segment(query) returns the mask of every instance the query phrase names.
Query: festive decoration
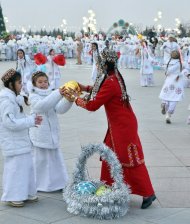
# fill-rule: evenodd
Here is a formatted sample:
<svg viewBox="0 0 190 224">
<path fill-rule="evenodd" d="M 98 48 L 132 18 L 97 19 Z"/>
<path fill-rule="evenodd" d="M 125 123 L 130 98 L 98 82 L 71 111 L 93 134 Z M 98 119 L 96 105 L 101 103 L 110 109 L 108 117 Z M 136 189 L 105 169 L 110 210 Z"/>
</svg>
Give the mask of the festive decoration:
<svg viewBox="0 0 190 224">
<path fill-rule="evenodd" d="M 53 61 L 58 65 L 63 66 L 67 63 L 66 62 L 64 55 L 60 54 L 58 55 L 56 55 L 53 59 Z"/>
<path fill-rule="evenodd" d="M 133 23 L 128 24 L 130 23 L 126 22 L 122 19 L 121 19 L 117 22 L 113 23 L 113 24 L 109 29 L 107 32 L 107 34 L 112 34 L 116 35 L 116 34 L 120 35 L 127 34 L 137 35 L 137 31 L 136 30 L 132 24 Z"/>
<path fill-rule="evenodd" d="M 114 152 L 110 148 L 103 144 L 90 144 L 82 147 L 82 152 L 78 159 L 75 170 L 73 174 L 73 179 L 69 185 L 64 189 L 63 197 L 67 204 L 67 210 L 71 213 L 77 215 L 86 216 L 99 219 L 115 219 L 125 215 L 128 211 L 129 195 L 130 192 L 127 186 L 123 181 L 123 178 L 121 166 Z M 95 152 L 98 152 L 103 160 L 106 160 L 110 167 L 110 174 L 114 181 L 114 184 L 110 188 L 111 191 L 104 191 L 102 186 L 104 183 L 99 180 L 89 180 L 93 185 L 97 186 L 97 189 L 103 189 L 97 193 L 101 195 L 91 194 L 80 194 L 76 191 L 78 184 L 84 181 L 88 181 L 87 174 L 85 167 L 86 167 L 87 159 L 92 156 Z"/>
<path fill-rule="evenodd" d="M 116 28 L 118 25 L 117 23 L 114 23 L 113 26 L 114 27 Z"/>
<path fill-rule="evenodd" d="M 81 90 L 80 89 L 78 82 L 77 82 L 73 80 L 71 81 L 70 81 L 66 83 L 61 87 L 59 88 L 63 88 L 64 87 L 68 89 L 70 88 L 78 93 L 80 93 Z"/>
<path fill-rule="evenodd" d="M 118 21 L 119 26 L 124 26 L 125 25 L 125 21 L 121 19 Z"/>
<path fill-rule="evenodd" d="M 82 181 L 84 182 L 80 182 L 78 185 L 77 183 L 76 190 L 77 193 L 82 195 L 87 194 L 95 194 L 95 193 L 97 189 L 96 187 L 92 182 L 88 181 Z"/>
<path fill-rule="evenodd" d="M 127 21 L 125 24 L 125 27 L 129 27 L 129 23 Z"/>
<path fill-rule="evenodd" d="M 42 65 L 46 63 L 47 61 L 47 57 L 41 53 L 38 53 L 34 55 L 34 60 L 37 65 Z"/>
<path fill-rule="evenodd" d="M 101 196 L 106 193 L 111 192 L 111 189 L 104 185 L 100 186 L 96 191 L 96 195 L 98 196 Z"/>
</svg>

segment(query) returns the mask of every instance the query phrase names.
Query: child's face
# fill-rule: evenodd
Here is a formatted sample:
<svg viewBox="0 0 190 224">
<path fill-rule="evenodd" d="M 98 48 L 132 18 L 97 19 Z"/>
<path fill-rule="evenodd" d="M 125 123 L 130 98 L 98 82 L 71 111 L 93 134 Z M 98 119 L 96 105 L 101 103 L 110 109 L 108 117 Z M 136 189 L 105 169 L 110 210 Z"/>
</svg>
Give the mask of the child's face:
<svg viewBox="0 0 190 224">
<path fill-rule="evenodd" d="M 48 89 L 49 84 L 48 81 L 47 77 L 41 76 L 42 77 L 38 77 L 36 81 L 36 87 L 40 88 L 41 89 Z"/>
<path fill-rule="evenodd" d="M 21 91 L 22 85 L 22 83 L 21 78 L 20 80 L 15 81 L 15 89 L 18 95 Z"/>
<path fill-rule="evenodd" d="M 92 44 L 92 50 L 95 51 L 96 49 L 96 45 Z"/>
<path fill-rule="evenodd" d="M 17 57 L 21 59 L 25 56 L 24 55 L 22 51 L 18 51 L 17 56 L 19 56 Z"/>
<path fill-rule="evenodd" d="M 55 54 L 55 51 L 53 49 L 50 54 L 52 56 L 56 55 Z"/>
</svg>

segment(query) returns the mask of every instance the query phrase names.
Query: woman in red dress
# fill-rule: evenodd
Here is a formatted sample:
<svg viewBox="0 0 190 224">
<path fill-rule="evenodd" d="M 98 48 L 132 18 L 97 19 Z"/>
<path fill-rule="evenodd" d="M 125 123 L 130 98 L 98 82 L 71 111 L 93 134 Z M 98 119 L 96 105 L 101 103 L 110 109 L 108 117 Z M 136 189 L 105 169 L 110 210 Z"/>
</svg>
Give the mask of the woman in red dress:
<svg viewBox="0 0 190 224">
<path fill-rule="evenodd" d="M 65 90 L 65 96 L 75 101 L 76 105 L 81 107 L 89 111 L 97 111 L 101 106 L 105 107 L 108 123 L 108 129 L 104 141 L 105 144 L 115 152 L 122 166 L 124 178 L 124 181 L 130 186 L 132 194 L 143 196 L 143 202 L 141 208 L 144 209 L 150 206 L 156 198 L 149 176 L 147 169 L 145 165 L 142 147 L 138 134 L 138 129 L 137 120 L 135 115 L 129 102 L 129 98 L 126 91 L 126 87 L 123 79 L 116 67 L 117 63 L 117 56 L 115 52 L 106 51 L 102 53 L 101 62 L 99 59 L 98 69 L 99 67 L 99 74 L 93 87 L 79 84 L 82 91 L 91 92 L 91 99 L 86 100 L 78 97 L 76 92 L 70 89 L 69 91 Z M 114 182 L 110 175 L 110 169 L 105 161 L 102 161 L 101 176 L 101 180 L 110 185 Z M 102 73 L 104 73 L 104 77 L 101 82 Z"/>
</svg>

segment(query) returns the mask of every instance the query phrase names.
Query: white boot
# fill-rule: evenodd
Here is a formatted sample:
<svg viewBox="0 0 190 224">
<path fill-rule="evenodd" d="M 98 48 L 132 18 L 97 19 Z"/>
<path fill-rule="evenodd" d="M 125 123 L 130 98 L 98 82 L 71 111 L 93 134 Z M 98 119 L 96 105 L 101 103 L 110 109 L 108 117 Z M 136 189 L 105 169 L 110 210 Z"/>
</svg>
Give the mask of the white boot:
<svg viewBox="0 0 190 224">
<path fill-rule="evenodd" d="M 172 114 L 168 113 L 166 115 L 166 122 L 167 124 L 171 124 L 171 115 Z"/>
</svg>

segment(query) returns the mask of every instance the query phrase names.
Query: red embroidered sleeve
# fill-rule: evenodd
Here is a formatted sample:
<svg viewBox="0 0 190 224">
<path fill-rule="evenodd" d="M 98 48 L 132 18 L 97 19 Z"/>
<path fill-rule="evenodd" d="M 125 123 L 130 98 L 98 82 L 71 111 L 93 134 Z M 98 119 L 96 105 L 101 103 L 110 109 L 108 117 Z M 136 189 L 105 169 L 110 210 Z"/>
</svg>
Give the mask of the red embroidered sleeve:
<svg viewBox="0 0 190 224">
<path fill-rule="evenodd" d="M 75 102 L 77 106 L 79 106 L 85 109 L 86 109 L 86 101 L 80 98 L 77 98 Z"/>
<path fill-rule="evenodd" d="M 84 101 L 83 99 L 79 98 L 75 101 L 77 105 L 90 111 L 94 111 L 98 110 L 101 106 L 105 104 L 112 98 L 115 93 L 114 89 L 115 85 L 114 86 L 114 81 L 113 79 L 110 79 L 106 80 L 100 89 L 100 90 L 97 94 L 95 98 L 96 99 L 91 100 L 88 102 Z"/>
</svg>

